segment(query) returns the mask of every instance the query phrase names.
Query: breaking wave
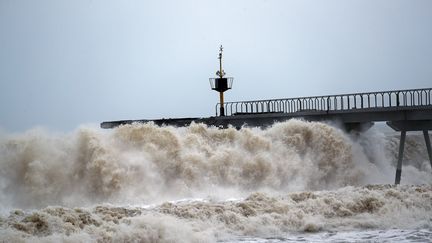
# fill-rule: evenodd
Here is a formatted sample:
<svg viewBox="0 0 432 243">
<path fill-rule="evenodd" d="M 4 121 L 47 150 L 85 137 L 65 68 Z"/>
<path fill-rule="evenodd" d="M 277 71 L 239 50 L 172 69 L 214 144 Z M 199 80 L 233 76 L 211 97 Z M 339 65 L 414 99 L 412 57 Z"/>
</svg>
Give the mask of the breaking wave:
<svg viewBox="0 0 432 243">
<path fill-rule="evenodd" d="M 409 228 L 423 228 L 426 235 L 421 240 L 428 239 L 432 234 L 431 222 L 432 218 L 432 186 L 389 186 L 368 186 L 359 188 L 347 187 L 333 191 L 289 193 L 282 196 L 270 196 L 263 193 L 253 193 L 244 200 L 224 201 L 197 201 L 167 202 L 160 205 L 146 208 L 140 207 L 120 207 L 101 205 L 89 208 L 76 208 L 50 207 L 30 212 L 19 210 L 12 211 L 9 216 L 0 220 L 0 232 L 6 241 L 18 239 L 52 241 L 86 242 L 90 241 L 109 242 L 207 242 L 225 240 L 243 236 L 264 238 L 277 236 L 281 238 L 292 232 L 345 231 L 351 230 Z"/>
<path fill-rule="evenodd" d="M 19 135 L 0 135 L 0 198 L 3 215 L 0 219 L 0 235 L 6 239 L 45 239 L 49 241 L 116 241 L 173 242 L 179 239 L 196 242 L 219 240 L 230 235 L 249 236 L 279 235 L 292 231 L 313 231 L 342 229 L 375 228 L 403 227 L 430 227 L 432 218 L 431 197 L 432 173 L 421 136 L 408 134 L 402 176 L 402 184 L 414 184 L 420 186 L 365 186 L 371 184 L 388 184 L 393 182 L 399 137 L 385 134 L 374 128 L 362 134 L 348 134 L 339 129 L 324 123 L 291 120 L 265 129 L 245 127 L 239 130 L 233 128 L 223 129 L 197 124 L 182 128 L 160 127 L 150 123 L 127 125 L 111 130 L 105 130 L 83 127 L 70 134 L 52 134 L 46 131 L 35 129 Z"/>
</svg>

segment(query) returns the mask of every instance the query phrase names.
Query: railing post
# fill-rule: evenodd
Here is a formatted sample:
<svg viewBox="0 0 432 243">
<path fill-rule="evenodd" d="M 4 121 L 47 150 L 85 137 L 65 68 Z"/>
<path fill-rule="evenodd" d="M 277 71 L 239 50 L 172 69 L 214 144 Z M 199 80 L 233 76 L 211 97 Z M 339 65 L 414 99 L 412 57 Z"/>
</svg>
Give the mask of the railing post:
<svg viewBox="0 0 432 243">
<path fill-rule="evenodd" d="M 347 110 L 351 109 L 350 108 L 350 97 L 351 96 L 347 95 L 347 101 L 348 105 Z"/>
<path fill-rule="evenodd" d="M 343 96 L 339 96 L 341 97 L 341 110 L 344 110 L 343 103 L 344 103 L 343 100 Z"/>
<path fill-rule="evenodd" d="M 429 105 L 432 105 L 431 100 L 431 95 L 432 93 L 430 89 L 429 89 L 427 93 L 429 94 L 426 96 L 427 101 L 428 100 L 430 100 L 425 102 Z"/>
<path fill-rule="evenodd" d="M 389 107 L 392 107 L 392 104 L 391 100 L 392 102 L 391 96 L 391 92 L 387 93 L 388 95 L 389 103 Z"/>
<path fill-rule="evenodd" d="M 377 108 L 378 107 L 377 102 L 377 96 L 378 95 L 374 94 L 374 108 Z"/>
<path fill-rule="evenodd" d="M 371 108 L 370 101 L 370 94 L 367 95 L 368 99 L 368 108 Z"/>
</svg>

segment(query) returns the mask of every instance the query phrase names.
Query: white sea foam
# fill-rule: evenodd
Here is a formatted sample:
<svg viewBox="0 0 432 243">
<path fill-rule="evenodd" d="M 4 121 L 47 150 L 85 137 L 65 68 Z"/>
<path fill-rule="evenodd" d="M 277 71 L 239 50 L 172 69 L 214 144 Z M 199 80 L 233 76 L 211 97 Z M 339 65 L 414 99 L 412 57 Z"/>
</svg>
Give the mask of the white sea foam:
<svg viewBox="0 0 432 243">
<path fill-rule="evenodd" d="M 287 193 L 283 196 L 270 196 L 264 193 L 254 193 L 244 200 L 236 201 L 195 201 L 171 203 L 167 202 L 150 209 L 135 207 L 95 206 L 91 208 L 77 208 L 53 207 L 27 211 L 17 210 L 11 211 L 9 216 L 0 218 L 0 233 L 3 239 L 12 241 L 24 239 L 30 241 L 45 241 L 54 242 L 58 240 L 85 242 L 89 240 L 108 242 L 175 242 L 179 241 L 194 242 L 209 242 L 219 240 L 233 240 L 245 237 L 290 239 L 306 232 L 348 232 L 380 229 L 386 231 L 393 229 L 423 229 L 431 233 L 432 207 L 432 186 L 400 186 L 378 185 L 362 187 L 347 187 L 332 191 Z M 317 239 L 324 236 L 319 234 L 307 237 Z M 328 238 L 335 239 L 343 237 L 343 233 Z"/>
<path fill-rule="evenodd" d="M 322 123 L 292 120 L 267 128 L 219 129 L 195 123 L 185 128 L 161 127 L 151 124 L 138 124 L 123 126 L 113 130 L 104 130 L 83 127 L 70 134 L 54 134 L 38 129 L 17 135 L 2 134 L 0 138 L 0 196 L 2 215 L 0 219 L 0 239 L 7 241 L 79 241 L 174 242 L 178 241 L 201 242 L 249 237 L 268 239 L 275 236 L 288 240 L 291 233 L 389 229 L 395 227 L 402 229 L 430 229 L 432 222 L 431 190 L 432 180 L 430 164 L 420 135 L 408 135 L 402 177 L 402 184 L 414 184 L 420 186 L 364 186 L 370 184 L 385 184 L 393 182 L 399 137 L 384 134 L 373 128 L 362 134 L 347 134 L 336 128 Z"/>
</svg>

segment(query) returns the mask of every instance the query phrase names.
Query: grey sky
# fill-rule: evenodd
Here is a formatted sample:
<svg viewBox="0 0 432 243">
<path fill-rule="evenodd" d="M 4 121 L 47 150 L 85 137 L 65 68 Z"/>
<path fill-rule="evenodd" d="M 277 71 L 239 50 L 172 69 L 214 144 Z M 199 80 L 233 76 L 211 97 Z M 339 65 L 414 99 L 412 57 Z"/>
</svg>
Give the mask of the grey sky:
<svg viewBox="0 0 432 243">
<path fill-rule="evenodd" d="M 226 92 L 226 101 L 251 99 L 278 98 L 369 91 L 432 87 L 432 1 L 353 1 L 349 0 L 331 1 L 246 0 L 188 1 L 120 1 L 100 0 L 40 1 L 0 0 L 0 128 L 10 131 L 21 131 L 40 125 L 56 130 L 71 130 L 84 123 L 108 120 L 200 116 L 214 115 L 214 106 L 218 100 L 218 94 L 209 88 L 208 78 L 213 77 L 218 65 L 217 55 L 219 45 L 224 44 L 224 68 L 228 75 L 235 77 L 233 90 Z"/>
</svg>

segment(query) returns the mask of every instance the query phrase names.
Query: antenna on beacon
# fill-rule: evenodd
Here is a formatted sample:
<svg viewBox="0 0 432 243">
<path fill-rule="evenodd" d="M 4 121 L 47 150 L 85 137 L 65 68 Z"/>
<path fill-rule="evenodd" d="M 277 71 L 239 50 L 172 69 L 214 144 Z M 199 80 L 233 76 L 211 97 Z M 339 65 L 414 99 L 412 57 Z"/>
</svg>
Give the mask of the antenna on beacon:
<svg viewBox="0 0 432 243">
<path fill-rule="evenodd" d="M 224 92 L 232 88 L 233 79 L 235 78 L 231 77 L 224 77 L 226 73 L 225 72 L 222 67 L 223 47 L 221 44 L 219 51 L 219 57 L 218 55 L 219 63 L 219 70 L 216 72 L 217 78 L 210 78 L 210 83 L 211 89 L 216 91 L 219 92 L 220 96 L 220 110 L 219 115 L 221 116 L 225 116 L 224 101 Z"/>
</svg>

